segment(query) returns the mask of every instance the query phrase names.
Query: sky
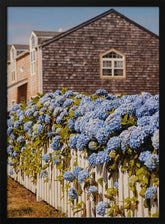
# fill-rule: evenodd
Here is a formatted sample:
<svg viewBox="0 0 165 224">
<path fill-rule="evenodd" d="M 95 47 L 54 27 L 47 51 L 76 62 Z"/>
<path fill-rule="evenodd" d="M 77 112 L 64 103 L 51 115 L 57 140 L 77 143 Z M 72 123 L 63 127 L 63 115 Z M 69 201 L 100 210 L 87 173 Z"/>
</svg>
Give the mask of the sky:
<svg viewBox="0 0 165 224">
<path fill-rule="evenodd" d="M 29 40 L 32 30 L 49 31 L 65 31 L 90 19 L 113 8 L 120 13 L 146 28 L 159 36 L 159 7 L 8 7 L 8 20 L 7 24 L 8 36 L 8 44 L 29 44 Z"/>
</svg>

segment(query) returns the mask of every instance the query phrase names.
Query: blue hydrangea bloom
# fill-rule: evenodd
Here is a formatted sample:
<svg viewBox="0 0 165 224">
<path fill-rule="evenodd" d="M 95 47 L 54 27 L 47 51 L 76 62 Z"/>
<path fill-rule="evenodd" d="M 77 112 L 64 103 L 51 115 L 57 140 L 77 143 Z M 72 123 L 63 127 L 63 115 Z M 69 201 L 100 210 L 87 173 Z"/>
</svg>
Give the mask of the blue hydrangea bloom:
<svg viewBox="0 0 165 224">
<path fill-rule="evenodd" d="M 71 91 L 69 90 L 64 93 L 66 94 L 62 94 L 64 95 L 62 96 L 67 98 L 74 95 L 75 94 Z"/>
<path fill-rule="evenodd" d="M 81 167 L 77 166 L 75 166 L 73 172 L 73 173 L 78 179 L 78 175 L 81 170 L 82 170 Z"/>
<path fill-rule="evenodd" d="M 8 127 L 13 127 L 14 126 L 14 122 L 12 118 L 11 118 L 7 120 L 7 123 Z"/>
<path fill-rule="evenodd" d="M 121 115 L 117 115 L 113 117 L 110 115 L 109 115 L 105 121 L 105 124 L 108 125 L 109 125 L 109 130 L 110 128 L 111 132 L 114 132 L 119 130 L 123 127 L 122 126 L 120 123 L 122 120 L 120 116 Z"/>
<path fill-rule="evenodd" d="M 32 136 L 31 129 L 29 129 L 27 133 L 27 134 L 31 139 Z"/>
<path fill-rule="evenodd" d="M 13 169 L 10 169 L 9 171 L 9 175 L 13 175 L 14 174 Z"/>
<path fill-rule="evenodd" d="M 89 177 L 89 174 L 87 170 L 81 170 L 78 174 L 78 181 L 79 183 L 83 183 L 84 180 L 88 177 Z"/>
<path fill-rule="evenodd" d="M 157 191 L 157 188 L 153 186 L 152 186 L 150 187 L 149 187 L 146 189 L 145 196 L 146 199 L 154 198 Z"/>
<path fill-rule="evenodd" d="M 140 147 L 144 142 L 144 140 L 147 136 L 147 133 L 146 133 L 144 128 L 142 127 L 137 127 L 137 128 L 133 130 L 130 136 L 130 140 L 129 144 L 132 149 L 136 149 Z"/>
<path fill-rule="evenodd" d="M 26 147 L 24 145 L 21 149 L 21 153 L 22 152 L 24 151 Z"/>
<path fill-rule="evenodd" d="M 130 140 L 130 136 L 133 130 L 136 129 L 136 126 L 132 126 L 130 127 L 126 130 L 122 131 L 120 135 L 119 135 L 121 142 L 121 148 L 124 152 L 126 150 L 126 146 L 129 145 Z"/>
<path fill-rule="evenodd" d="M 54 137 L 52 142 L 51 145 L 52 149 L 55 150 L 61 150 L 62 146 L 62 144 L 60 142 L 60 135 L 59 137 L 58 135 Z"/>
<path fill-rule="evenodd" d="M 143 151 L 145 152 L 141 152 L 139 156 L 139 160 L 143 162 L 146 162 L 149 157 L 151 156 L 151 152 L 149 151 Z"/>
<path fill-rule="evenodd" d="M 74 177 L 73 173 L 69 171 L 67 171 L 63 174 L 63 178 L 68 181 L 73 181 Z"/>
<path fill-rule="evenodd" d="M 106 161 L 106 163 L 110 161 L 111 157 L 110 159 L 109 152 L 107 151 L 102 151 L 97 154 L 96 163 L 98 165 L 103 165 Z"/>
<path fill-rule="evenodd" d="M 19 128 L 19 126 L 23 123 L 19 120 L 18 120 L 14 122 L 14 126 L 15 128 Z"/>
<path fill-rule="evenodd" d="M 89 194 L 91 194 L 97 192 L 98 188 L 95 186 L 90 186 L 88 190 Z"/>
<path fill-rule="evenodd" d="M 45 122 L 48 123 L 50 122 L 50 116 L 47 114 L 45 114 Z"/>
<path fill-rule="evenodd" d="M 92 153 L 88 158 L 88 159 L 90 166 L 92 166 L 96 164 L 97 153 Z"/>
<path fill-rule="evenodd" d="M 33 110 L 32 109 L 28 109 L 25 113 L 25 115 L 28 115 L 26 116 L 31 117 L 33 114 Z"/>
<path fill-rule="evenodd" d="M 13 130 L 13 128 L 12 127 L 8 127 L 7 132 L 8 137 L 10 134 L 11 136 L 11 134 Z"/>
<path fill-rule="evenodd" d="M 28 131 L 32 124 L 32 121 L 29 121 L 25 123 L 24 126 L 24 131 L 27 132 L 28 132 Z"/>
<path fill-rule="evenodd" d="M 107 202 L 102 201 L 100 202 L 96 205 L 96 213 L 99 215 L 104 216 L 106 213 L 106 211 L 105 211 L 108 206 Z"/>
<path fill-rule="evenodd" d="M 117 181 L 115 182 L 114 183 L 114 188 L 117 188 L 117 190 L 119 186 Z"/>
<path fill-rule="evenodd" d="M 95 94 L 99 96 L 104 95 L 102 96 L 106 96 L 104 97 L 108 96 L 108 92 L 106 90 L 102 89 L 98 89 Z"/>
<path fill-rule="evenodd" d="M 41 170 L 41 174 L 40 172 L 42 178 L 44 178 L 48 177 L 48 174 L 47 170 Z"/>
<path fill-rule="evenodd" d="M 82 151 L 83 150 L 85 146 L 87 146 L 88 143 L 90 139 L 86 136 L 82 134 L 80 134 L 78 138 L 78 140 L 76 146 L 77 150 Z"/>
<path fill-rule="evenodd" d="M 147 157 L 147 159 L 144 164 L 144 165 L 148 167 L 149 170 L 151 170 L 155 169 L 159 162 L 159 156 L 156 154 L 151 154 L 151 155 Z"/>
<path fill-rule="evenodd" d="M 67 107 L 74 103 L 75 102 L 71 99 L 66 99 L 64 103 L 63 102 L 63 107 Z"/>
<path fill-rule="evenodd" d="M 75 120 L 71 118 L 68 120 L 68 127 L 72 130 L 74 130 Z"/>
<path fill-rule="evenodd" d="M 120 147 L 120 143 L 121 143 L 120 137 L 116 136 L 115 136 L 111 138 L 110 139 L 107 144 L 106 150 L 110 151 L 114 150 L 119 147 Z"/>
<path fill-rule="evenodd" d="M 40 125 L 42 124 L 38 124 L 37 130 L 37 134 L 40 134 L 42 130 L 43 132 L 44 130 L 45 124 Z"/>
<path fill-rule="evenodd" d="M 79 134 L 75 135 L 74 135 L 69 138 L 69 145 L 72 149 L 76 149 L 77 142 L 79 137 Z"/>
<path fill-rule="evenodd" d="M 137 120 L 137 125 L 140 126 L 145 126 L 150 124 L 150 120 L 151 116 L 144 116 L 140 118 Z"/>
<path fill-rule="evenodd" d="M 33 117 L 37 117 L 39 113 L 38 111 L 35 111 L 33 115 Z"/>
<path fill-rule="evenodd" d="M 12 152 L 12 151 L 14 147 L 15 146 L 9 145 L 7 148 L 7 150 L 9 153 Z"/>
<path fill-rule="evenodd" d="M 19 136 L 17 139 L 17 142 L 20 143 L 24 143 L 25 142 L 25 138 L 23 136 Z"/>
<path fill-rule="evenodd" d="M 97 130 L 99 131 L 96 132 L 96 136 L 95 136 L 97 140 L 101 145 L 105 145 L 107 143 L 108 137 L 109 136 L 105 135 L 109 132 L 106 133 L 105 130 L 105 128 L 103 127 Z"/>
<path fill-rule="evenodd" d="M 62 92 L 60 90 L 56 90 L 54 93 L 54 96 L 58 96 L 62 95 Z"/>
<path fill-rule="evenodd" d="M 73 199 L 77 199 L 78 198 L 77 189 L 71 187 L 68 191 L 69 198 Z"/>
<path fill-rule="evenodd" d="M 50 158 L 51 157 L 47 154 L 46 154 L 42 156 L 42 160 L 45 160 L 43 161 L 48 162 Z"/>
<path fill-rule="evenodd" d="M 56 159 L 54 159 L 54 164 L 58 164 L 60 161 L 60 159 L 58 158 Z"/>
<path fill-rule="evenodd" d="M 104 163 L 104 151 L 102 151 L 97 154 L 96 163 L 98 165 L 103 165 Z"/>
</svg>

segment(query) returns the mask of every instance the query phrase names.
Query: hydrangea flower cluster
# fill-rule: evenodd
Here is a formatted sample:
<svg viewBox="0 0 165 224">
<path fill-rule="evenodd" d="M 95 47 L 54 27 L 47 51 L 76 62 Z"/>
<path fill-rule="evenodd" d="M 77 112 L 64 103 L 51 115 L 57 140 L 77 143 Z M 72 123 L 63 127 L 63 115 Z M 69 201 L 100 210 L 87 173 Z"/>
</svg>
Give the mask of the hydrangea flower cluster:
<svg viewBox="0 0 165 224">
<path fill-rule="evenodd" d="M 90 194 L 94 193 L 98 191 L 98 188 L 95 186 L 90 186 L 88 190 L 89 194 Z"/>
<path fill-rule="evenodd" d="M 51 157 L 47 154 L 46 154 L 42 156 L 42 160 L 45 160 L 43 161 L 48 162 L 50 158 Z"/>
<path fill-rule="evenodd" d="M 67 171 L 63 174 L 63 178 L 68 181 L 73 181 L 74 177 L 73 173 L 69 171 Z"/>
<path fill-rule="evenodd" d="M 96 213 L 99 215 L 104 216 L 106 213 L 106 209 L 108 206 L 107 202 L 102 201 L 100 202 L 96 205 Z"/>
<path fill-rule="evenodd" d="M 47 178 L 48 177 L 48 173 L 47 170 L 41 170 L 41 174 L 40 172 L 42 178 Z"/>
<path fill-rule="evenodd" d="M 107 90 L 99 89 L 92 95 L 81 94 L 77 92 L 57 90 L 53 93 L 47 93 L 30 100 L 26 105 L 22 104 L 15 105 L 10 109 L 7 129 L 8 141 L 7 151 L 12 163 L 18 162 L 21 155 L 25 155 L 28 150 L 30 151 L 29 155 L 34 161 L 36 157 L 38 148 L 44 143 L 49 142 L 54 154 L 55 158 L 52 157 L 54 164 L 59 164 L 64 155 L 65 147 L 66 146 L 68 155 L 71 150 L 78 150 L 80 154 L 84 149 L 89 155 L 88 160 L 90 166 L 102 166 L 106 163 L 107 168 L 111 166 L 115 160 L 116 155 L 119 154 L 119 160 L 129 153 L 137 154 L 137 161 L 145 166 L 150 171 L 156 172 L 159 162 L 159 95 L 152 96 L 150 93 L 118 96 L 108 95 Z M 67 171 L 62 175 L 64 179 L 70 181 L 77 179 L 80 184 L 90 176 L 89 172 L 75 165 L 73 172 Z M 96 208 L 96 213 L 103 216 L 105 215 L 105 209 L 108 205 L 104 202 L 99 202 Z M 69 198 L 74 199 L 78 197 L 76 188 L 69 188 Z M 145 195 L 146 198 L 151 198 L 153 194 L 154 189 L 147 188 Z M 90 186 L 88 190 L 89 194 L 97 191 L 97 186 Z M 39 159 L 50 162 L 50 156 L 46 154 Z M 41 170 L 41 176 L 45 179 L 48 175 L 47 170 Z M 116 181 L 113 188 L 118 188 L 118 184 Z M 33 144 L 31 148 L 25 145 L 28 140 L 28 145 Z M 134 180 L 133 176 L 130 181 L 132 184 Z"/>
<path fill-rule="evenodd" d="M 139 160 L 145 163 L 143 164 L 147 167 L 148 167 L 149 170 L 151 170 L 155 169 L 159 162 L 159 156 L 156 154 L 151 154 L 151 152 L 149 151 L 143 151 L 145 152 L 141 152 L 139 156 Z"/>
<path fill-rule="evenodd" d="M 78 174 L 78 181 L 79 183 L 83 183 L 84 180 L 88 177 L 89 177 L 89 172 L 86 170 L 81 170 Z"/>
<path fill-rule="evenodd" d="M 150 187 L 149 187 L 146 189 L 145 196 L 146 199 L 154 198 L 157 191 L 157 188 L 153 186 L 152 186 Z"/>
<path fill-rule="evenodd" d="M 77 189 L 71 187 L 68 191 L 69 198 L 72 199 L 77 199 L 78 198 Z"/>
</svg>

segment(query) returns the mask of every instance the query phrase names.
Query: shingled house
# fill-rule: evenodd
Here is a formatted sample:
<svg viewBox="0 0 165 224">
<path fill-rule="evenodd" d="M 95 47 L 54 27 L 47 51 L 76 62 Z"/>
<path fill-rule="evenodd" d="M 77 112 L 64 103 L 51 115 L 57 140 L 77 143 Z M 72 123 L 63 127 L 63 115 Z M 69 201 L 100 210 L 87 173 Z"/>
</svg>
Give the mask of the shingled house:
<svg viewBox="0 0 165 224">
<path fill-rule="evenodd" d="M 110 93 L 117 94 L 121 93 L 134 94 L 144 92 L 148 92 L 155 94 L 159 92 L 159 37 L 133 21 L 116 11 L 112 9 L 104 13 L 65 32 L 56 33 L 51 39 L 49 35 L 45 38 L 39 40 L 38 36 L 33 31 L 30 39 L 29 52 L 26 58 L 29 57 L 28 62 L 29 75 L 27 79 L 27 100 L 38 92 L 43 93 L 52 92 L 63 87 L 67 87 L 71 90 L 76 91 L 82 91 L 88 93 L 94 93 L 97 89 L 102 88 L 106 89 Z M 13 84 L 17 89 L 17 97 L 15 101 L 18 103 L 21 97 L 18 90 L 22 88 L 23 83 L 19 86 L 20 79 L 17 75 L 17 81 Z M 19 55 L 20 60 L 22 54 L 25 58 L 26 50 Z M 31 93 L 28 93 L 28 89 L 31 89 Z M 11 99 L 9 99 L 9 105 L 11 105 Z M 8 90 L 10 96 L 10 87 Z M 11 73 L 8 75 L 12 77 Z M 24 72 L 23 70 L 22 77 Z"/>
</svg>

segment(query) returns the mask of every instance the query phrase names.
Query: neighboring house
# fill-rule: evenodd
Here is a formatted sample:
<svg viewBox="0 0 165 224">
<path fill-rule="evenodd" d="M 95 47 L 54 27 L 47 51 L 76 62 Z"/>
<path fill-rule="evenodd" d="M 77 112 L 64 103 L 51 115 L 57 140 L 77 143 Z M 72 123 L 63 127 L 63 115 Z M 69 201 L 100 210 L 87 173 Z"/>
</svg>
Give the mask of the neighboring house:
<svg viewBox="0 0 165 224">
<path fill-rule="evenodd" d="M 88 93 L 94 93 L 97 89 L 102 88 L 106 89 L 109 93 L 116 94 L 122 93 L 133 94 L 144 92 L 149 92 L 156 95 L 159 91 L 159 38 L 160 37 L 112 9 L 63 33 L 56 33 L 53 38 L 47 38 L 38 40 L 39 33 L 32 32 L 29 51 L 31 58 L 30 68 L 27 84 L 27 99 L 39 92 L 41 93 L 52 92 L 63 87 L 67 87 L 71 90 L 76 91 L 82 91 Z M 28 96 L 28 84 L 31 89 Z M 35 56 L 33 56 L 33 49 L 35 49 Z M 16 102 L 18 102 L 19 95 L 18 93 Z M 37 87 L 33 92 L 32 90 L 36 85 Z M 15 85 L 19 82 L 18 78 Z M 32 47 L 34 43 L 35 48 Z"/>
<path fill-rule="evenodd" d="M 27 102 L 32 97 L 36 96 L 39 91 L 39 63 L 38 46 L 44 41 L 58 34 L 59 34 L 59 32 L 37 31 L 32 31 L 29 42 L 29 45 L 9 45 L 8 48 L 8 108 L 9 108 L 15 103 L 19 103 L 23 100 Z"/>
</svg>

